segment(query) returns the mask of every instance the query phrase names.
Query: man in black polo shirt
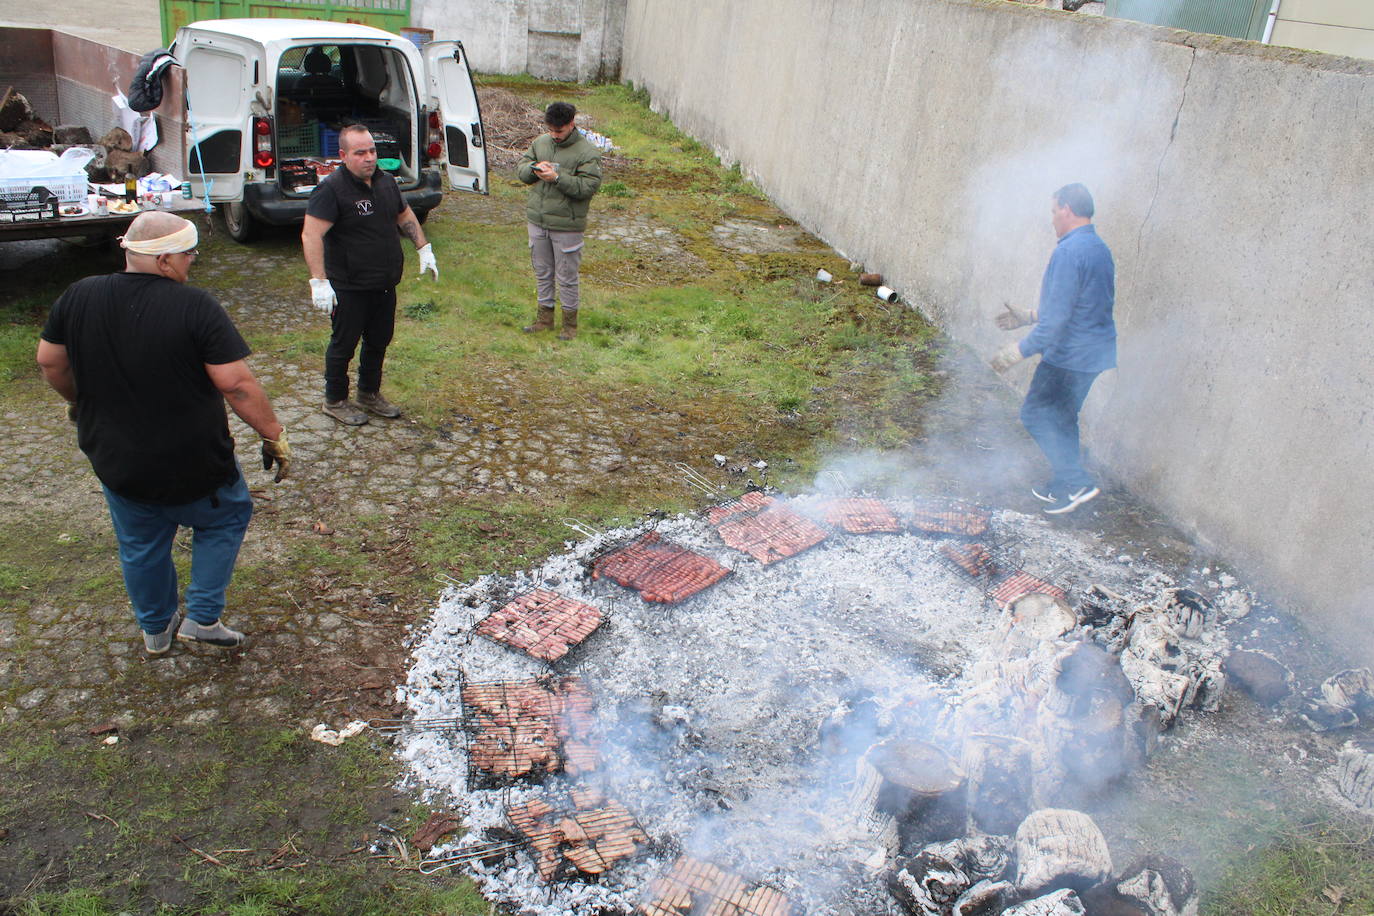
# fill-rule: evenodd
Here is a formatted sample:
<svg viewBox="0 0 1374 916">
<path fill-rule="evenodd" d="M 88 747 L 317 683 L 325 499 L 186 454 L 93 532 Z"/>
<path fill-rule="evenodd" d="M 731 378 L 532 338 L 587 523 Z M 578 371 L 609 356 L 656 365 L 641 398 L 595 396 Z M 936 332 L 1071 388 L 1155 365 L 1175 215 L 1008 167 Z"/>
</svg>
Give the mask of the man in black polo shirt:
<svg viewBox="0 0 1374 916">
<path fill-rule="evenodd" d="M 398 237 L 405 235 L 418 248 L 421 277 L 427 269 L 439 277 L 435 256 L 412 210 L 405 202 L 393 177 L 377 168 L 376 144 L 366 127 L 355 125 L 340 130 L 339 147 L 343 166 L 319 183 L 308 204 L 302 235 L 304 257 L 311 274 L 312 304 L 331 315 L 332 333 L 325 357 L 325 413 L 350 427 L 367 423 L 367 412 L 386 418 L 400 417 L 400 410 L 381 395 L 380 389 L 385 351 L 393 336 L 396 300 L 395 287 L 401 277 L 404 261 Z M 360 341 L 357 404 L 349 400 L 348 368 Z"/>
</svg>

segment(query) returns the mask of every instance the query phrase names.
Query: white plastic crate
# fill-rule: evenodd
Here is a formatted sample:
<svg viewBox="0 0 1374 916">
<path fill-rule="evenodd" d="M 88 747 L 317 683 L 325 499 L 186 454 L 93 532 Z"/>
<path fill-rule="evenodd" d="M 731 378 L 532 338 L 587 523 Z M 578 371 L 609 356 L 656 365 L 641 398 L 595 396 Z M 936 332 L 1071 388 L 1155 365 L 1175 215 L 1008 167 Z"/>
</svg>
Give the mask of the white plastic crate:
<svg viewBox="0 0 1374 916">
<path fill-rule="evenodd" d="M 88 178 L 84 173 L 79 175 L 12 178 L 0 178 L 0 199 L 11 202 L 23 200 L 34 187 L 45 187 L 65 203 L 77 203 L 86 201 Z"/>
</svg>

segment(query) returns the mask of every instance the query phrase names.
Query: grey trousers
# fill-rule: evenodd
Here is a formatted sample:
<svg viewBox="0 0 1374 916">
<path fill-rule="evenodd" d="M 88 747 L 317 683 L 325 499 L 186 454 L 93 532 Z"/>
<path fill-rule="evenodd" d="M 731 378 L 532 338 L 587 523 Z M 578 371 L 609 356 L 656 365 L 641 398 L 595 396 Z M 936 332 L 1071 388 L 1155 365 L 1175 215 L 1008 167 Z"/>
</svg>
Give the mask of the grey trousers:
<svg viewBox="0 0 1374 916">
<path fill-rule="evenodd" d="M 541 308 L 553 308 L 555 304 L 555 279 L 559 299 L 564 310 L 577 311 L 580 302 L 579 287 L 579 272 L 584 240 L 582 232 L 548 230 L 529 222 L 527 225 L 532 265 L 536 281 L 538 303 Z"/>
</svg>

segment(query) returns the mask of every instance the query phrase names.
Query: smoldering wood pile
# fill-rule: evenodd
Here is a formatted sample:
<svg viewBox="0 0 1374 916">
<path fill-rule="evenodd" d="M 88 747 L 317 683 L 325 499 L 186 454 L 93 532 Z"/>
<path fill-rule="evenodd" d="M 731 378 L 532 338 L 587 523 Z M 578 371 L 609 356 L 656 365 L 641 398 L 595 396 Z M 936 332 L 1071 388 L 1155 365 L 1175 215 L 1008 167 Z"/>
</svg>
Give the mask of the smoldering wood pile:
<svg viewBox="0 0 1374 916">
<path fill-rule="evenodd" d="M 96 141 L 86 127 L 78 125 L 61 125 L 53 127 L 36 113 L 26 97 L 11 86 L 0 93 L 0 149 L 35 150 L 49 150 L 59 155 L 68 148 L 79 147 L 92 149 L 97 155 L 86 167 L 91 181 L 98 183 L 121 181 L 128 177 L 141 177 L 151 172 L 151 164 L 146 156 L 133 150 L 133 142 L 128 132 L 116 126 Z"/>
<path fill-rule="evenodd" d="M 988 652 L 973 665 L 970 689 L 952 700 L 905 713 L 902 728 L 884 736 L 859 759 L 853 799 L 856 817 L 891 821 L 882 839 L 890 856 L 888 887 L 895 899 L 913 916 L 1059 916 L 1092 911 L 1091 900 L 1112 901 L 1121 913 L 1173 916 L 1196 912 L 1196 894 L 1186 869 L 1176 863 L 1140 865 L 1116 872 L 1100 831 L 1088 816 L 1074 809 L 1144 763 L 1158 737 L 1186 709 L 1216 709 L 1225 684 L 1220 655 L 1204 638 L 1210 626 L 1210 605 L 1193 591 L 1171 588 L 1150 604 L 1132 607 L 1106 590 L 1095 591 L 1080 616 L 1059 595 L 1033 590 L 1007 602 L 1002 628 Z M 1351 782 L 1366 778 L 1374 792 L 1374 777 L 1366 777 L 1351 751 Z"/>
</svg>

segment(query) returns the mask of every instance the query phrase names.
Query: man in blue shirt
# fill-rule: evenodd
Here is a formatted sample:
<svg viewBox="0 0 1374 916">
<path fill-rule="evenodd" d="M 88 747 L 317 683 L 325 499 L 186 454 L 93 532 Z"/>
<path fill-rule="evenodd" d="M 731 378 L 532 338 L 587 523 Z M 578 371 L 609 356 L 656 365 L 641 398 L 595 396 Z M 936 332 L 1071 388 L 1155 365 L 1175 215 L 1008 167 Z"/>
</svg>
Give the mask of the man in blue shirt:
<svg viewBox="0 0 1374 916">
<path fill-rule="evenodd" d="M 996 319 L 999 329 L 1010 330 L 1026 325 L 1035 325 L 1028 336 L 999 350 L 991 365 L 999 373 L 1036 354 L 1041 355 L 1020 413 L 1022 423 L 1049 460 L 1054 474 L 1048 485 L 1032 489 L 1033 496 L 1049 504 L 1044 511 L 1050 514 L 1068 514 L 1100 493 L 1092 476 L 1083 468 L 1080 458 L 1079 411 L 1097 375 L 1116 366 L 1116 333 L 1113 317 L 1114 295 L 1114 262 L 1108 246 L 1099 238 L 1092 223 L 1094 204 L 1088 189 L 1075 182 L 1056 191 L 1052 200 L 1052 222 L 1059 240 L 1042 279 L 1038 310 L 1022 311 L 1009 306 Z"/>
</svg>

